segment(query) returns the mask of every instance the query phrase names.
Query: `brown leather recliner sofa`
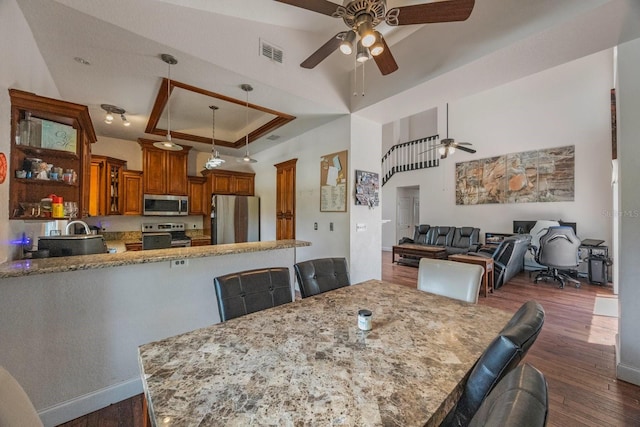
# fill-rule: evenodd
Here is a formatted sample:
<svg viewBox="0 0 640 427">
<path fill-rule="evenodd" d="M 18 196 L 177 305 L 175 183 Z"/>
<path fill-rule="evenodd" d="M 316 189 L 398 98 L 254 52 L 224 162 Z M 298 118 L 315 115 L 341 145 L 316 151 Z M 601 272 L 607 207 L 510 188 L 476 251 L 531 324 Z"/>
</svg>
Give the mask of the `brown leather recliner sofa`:
<svg viewBox="0 0 640 427">
<path fill-rule="evenodd" d="M 415 227 L 413 239 L 409 238 L 404 238 L 399 241 L 399 244 L 410 243 L 431 246 L 441 246 L 446 249 L 447 255 L 456 254 L 464 254 L 470 252 L 476 252 L 480 247 L 479 237 L 480 229 L 472 227 L 434 226 L 422 224 Z M 399 262 L 418 266 L 419 258 L 410 256 L 405 256 Z"/>
</svg>

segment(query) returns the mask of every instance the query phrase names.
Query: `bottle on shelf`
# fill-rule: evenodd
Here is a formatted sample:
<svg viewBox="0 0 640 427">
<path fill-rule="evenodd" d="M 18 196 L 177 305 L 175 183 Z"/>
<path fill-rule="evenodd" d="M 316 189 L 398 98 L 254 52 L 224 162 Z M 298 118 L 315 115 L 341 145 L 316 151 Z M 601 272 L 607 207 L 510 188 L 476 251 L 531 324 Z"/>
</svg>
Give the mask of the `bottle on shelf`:
<svg viewBox="0 0 640 427">
<path fill-rule="evenodd" d="M 64 218 L 64 210 L 63 197 L 52 194 L 52 195 L 48 196 L 52 199 L 52 214 L 53 218 Z"/>
</svg>

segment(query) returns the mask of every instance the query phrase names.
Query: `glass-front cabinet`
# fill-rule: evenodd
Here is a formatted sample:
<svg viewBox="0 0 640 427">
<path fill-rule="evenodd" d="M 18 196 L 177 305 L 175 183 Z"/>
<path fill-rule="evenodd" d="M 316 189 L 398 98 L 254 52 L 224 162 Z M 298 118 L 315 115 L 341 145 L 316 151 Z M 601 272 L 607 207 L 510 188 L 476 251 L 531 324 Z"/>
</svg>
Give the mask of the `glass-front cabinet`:
<svg viewBox="0 0 640 427">
<path fill-rule="evenodd" d="M 61 197 L 67 207 L 64 211 L 64 218 L 81 217 L 88 215 L 91 156 L 91 143 L 96 142 L 96 135 L 86 106 L 53 99 L 14 89 L 9 89 L 11 104 L 11 150 L 9 171 L 10 179 L 9 219 L 45 219 L 54 215 L 49 209 L 51 196 Z"/>
</svg>

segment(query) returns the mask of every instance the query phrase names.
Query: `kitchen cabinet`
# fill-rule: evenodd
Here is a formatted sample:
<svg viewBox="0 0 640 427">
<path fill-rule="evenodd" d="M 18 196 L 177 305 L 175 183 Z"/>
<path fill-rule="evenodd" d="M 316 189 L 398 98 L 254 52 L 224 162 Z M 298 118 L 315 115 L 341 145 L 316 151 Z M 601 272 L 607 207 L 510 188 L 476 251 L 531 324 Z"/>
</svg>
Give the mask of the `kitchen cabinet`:
<svg viewBox="0 0 640 427">
<path fill-rule="evenodd" d="M 223 195 L 246 195 L 253 196 L 255 187 L 254 183 L 255 177 L 254 173 L 239 172 L 223 170 L 208 170 L 201 173 L 208 178 L 210 185 L 211 193 Z"/>
<path fill-rule="evenodd" d="M 188 152 L 191 147 L 185 145 L 181 151 L 168 151 L 155 147 L 152 140 L 140 139 L 138 141 L 142 148 L 143 162 L 143 193 L 148 194 L 171 195 L 188 195 L 187 170 L 187 164 Z"/>
<path fill-rule="evenodd" d="M 274 165 L 277 169 L 276 182 L 276 239 L 295 239 L 295 190 L 296 168 L 297 159 L 290 160 Z"/>
<path fill-rule="evenodd" d="M 89 215 L 96 216 L 121 215 L 123 211 L 122 197 L 124 193 L 123 181 L 122 176 L 126 163 L 126 161 L 109 157 L 93 155 L 91 161 L 89 207 Z"/>
<path fill-rule="evenodd" d="M 207 180 L 205 177 L 188 177 L 189 214 L 196 215 L 209 215 L 210 211 L 210 192 L 208 191 Z"/>
<path fill-rule="evenodd" d="M 40 208 L 40 200 L 51 194 L 61 196 L 64 201 L 76 202 L 78 206 L 78 216 L 82 217 L 88 215 L 91 165 L 90 166 L 91 144 L 97 140 L 87 106 L 45 97 L 14 89 L 9 89 L 11 104 L 11 130 L 9 183 L 10 189 L 8 208 L 10 219 L 40 218 L 46 215 Z"/>
<path fill-rule="evenodd" d="M 142 215 L 143 211 L 143 171 L 125 170 L 122 173 L 122 183 L 121 188 L 123 189 L 122 198 L 122 215 Z"/>
<path fill-rule="evenodd" d="M 202 237 L 192 237 L 191 240 L 191 246 L 203 246 L 210 245 L 211 243 L 211 237 L 209 236 L 204 236 Z"/>
</svg>

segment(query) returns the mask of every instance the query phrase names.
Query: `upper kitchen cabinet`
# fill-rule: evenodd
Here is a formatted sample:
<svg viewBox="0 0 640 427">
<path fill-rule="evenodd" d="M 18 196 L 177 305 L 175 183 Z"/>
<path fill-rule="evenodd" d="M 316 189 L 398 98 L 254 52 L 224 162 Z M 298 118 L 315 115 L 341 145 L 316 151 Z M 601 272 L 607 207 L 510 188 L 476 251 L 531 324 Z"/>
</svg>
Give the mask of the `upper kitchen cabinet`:
<svg viewBox="0 0 640 427">
<path fill-rule="evenodd" d="M 208 178 L 210 183 L 211 193 L 223 195 L 246 195 L 253 196 L 254 194 L 255 180 L 255 174 L 253 173 L 238 172 L 223 170 L 206 170 L 201 173 Z"/>
<path fill-rule="evenodd" d="M 123 189 L 122 202 L 122 215 L 142 215 L 143 211 L 143 195 L 142 191 L 143 185 L 142 179 L 143 175 L 142 171 L 125 170 L 122 174 L 122 184 L 121 188 Z"/>
<path fill-rule="evenodd" d="M 187 164 L 188 152 L 191 147 L 186 146 L 180 151 L 169 151 L 158 148 L 152 145 L 155 141 L 143 139 L 139 139 L 138 141 L 142 148 L 143 160 L 143 193 L 148 194 L 171 195 L 188 195 L 187 170 Z"/>
<path fill-rule="evenodd" d="M 206 177 L 188 177 L 189 212 L 192 215 L 209 215 L 210 211 L 211 195 L 208 189 Z"/>
<path fill-rule="evenodd" d="M 63 201 L 76 202 L 78 206 L 78 214 L 69 212 L 70 215 L 87 216 L 89 207 L 89 198 L 91 151 L 91 144 L 97 140 L 87 106 L 44 97 L 35 94 L 14 89 L 9 89 L 11 104 L 10 192 L 8 205 L 10 219 L 45 218 L 51 215 L 40 208 L 40 201 L 52 194 L 63 197 Z"/>
<path fill-rule="evenodd" d="M 90 200 L 89 205 L 89 215 L 94 216 L 117 215 L 123 214 L 123 196 L 124 192 L 123 181 L 123 173 L 126 163 L 126 161 L 109 157 L 93 155 L 91 159 Z"/>
</svg>

